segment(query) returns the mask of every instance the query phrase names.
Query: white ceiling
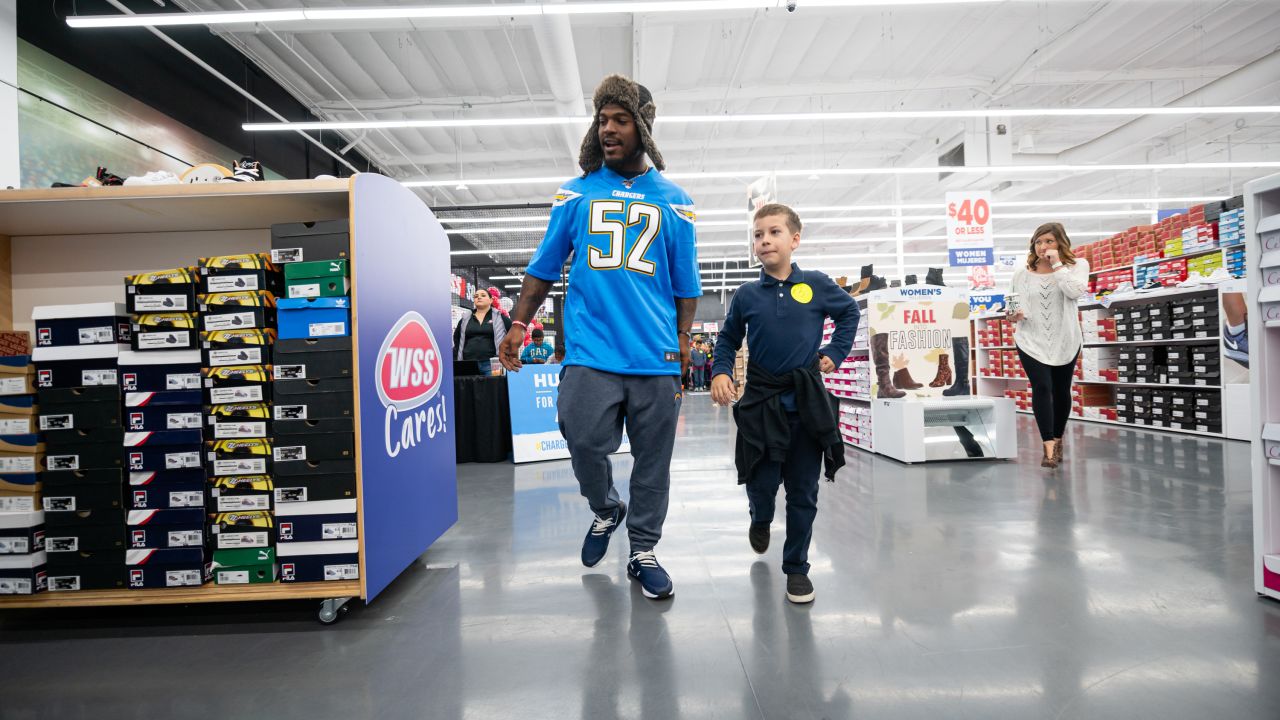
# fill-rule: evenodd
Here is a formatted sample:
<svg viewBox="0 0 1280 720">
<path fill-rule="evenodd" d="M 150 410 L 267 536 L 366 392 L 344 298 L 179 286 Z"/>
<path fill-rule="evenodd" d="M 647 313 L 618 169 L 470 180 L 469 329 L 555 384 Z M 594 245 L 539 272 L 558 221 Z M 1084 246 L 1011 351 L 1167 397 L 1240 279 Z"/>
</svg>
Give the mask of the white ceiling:
<svg viewBox="0 0 1280 720">
<path fill-rule="evenodd" d="M 768 11 L 365 22 L 339 30 L 302 24 L 217 30 L 325 120 L 447 118 L 588 114 L 590 93 L 606 73 L 632 75 L 654 92 L 661 115 L 852 110 L 1150 106 L 1181 102 L 1202 105 L 1280 105 L 1280 2 L 1188 0 L 1056 1 L 869 9 L 806 9 L 802 0 L 798 12 Z M 965 134 L 967 120 L 661 125 L 656 137 L 671 171 L 927 166 Z M 1280 160 L 1280 115 L 1206 117 L 1034 118 L 1010 120 L 1014 165 Z M 1143 171 L 952 176 L 783 178 L 778 181 L 781 200 L 801 206 L 938 201 L 947 189 L 987 188 L 1006 201 L 1237 194 L 1245 181 L 1274 170 L 1219 171 Z M 383 170 L 405 180 L 573 175 L 583 128 L 414 129 L 345 134 Z M 485 185 L 420 191 L 433 206 L 547 202 L 556 185 Z M 411 4 L 418 2 L 299 2 L 295 0 L 176 0 L 188 11 Z M 749 178 L 684 182 L 701 209 L 739 207 Z M 893 235 L 893 226 L 816 226 L 805 240 Z M 1071 219 L 1067 226 L 1078 232 L 1109 232 L 1147 221 L 1138 216 Z M 1020 236 L 1054 213 L 1047 207 L 1040 217 L 1000 220 L 995 232 Z M 832 253 L 894 252 L 896 242 L 880 245 L 828 246 Z M 941 223 L 911 221 L 904 234 L 938 236 Z M 908 241 L 907 253 L 937 252 L 941 240 Z M 701 256 L 743 255 L 737 248 L 706 247 Z M 705 241 L 738 239 L 731 229 L 702 234 Z M 479 245 L 504 239 L 488 235 L 472 239 Z M 1021 247 L 1021 238 L 999 242 Z"/>
</svg>

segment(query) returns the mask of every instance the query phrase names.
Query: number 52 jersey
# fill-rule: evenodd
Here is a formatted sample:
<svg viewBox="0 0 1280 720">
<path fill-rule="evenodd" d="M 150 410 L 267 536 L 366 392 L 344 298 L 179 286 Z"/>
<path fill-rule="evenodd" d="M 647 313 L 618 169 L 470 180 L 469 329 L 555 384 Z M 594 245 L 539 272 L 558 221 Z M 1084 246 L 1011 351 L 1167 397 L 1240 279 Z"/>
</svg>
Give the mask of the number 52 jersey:
<svg viewBox="0 0 1280 720">
<path fill-rule="evenodd" d="M 680 375 L 680 362 L 674 298 L 698 298 L 702 293 L 696 250 L 694 203 L 685 191 L 653 169 L 630 180 L 606 167 L 572 180 L 557 190 L 546 235 L 526 270 L 530 275 L 552 283 L 558 280 L 565 260 L 572 254 L 565 305 L 566 365 L 580 365 L 606 372 L 635 375 Z"/>
</svg>

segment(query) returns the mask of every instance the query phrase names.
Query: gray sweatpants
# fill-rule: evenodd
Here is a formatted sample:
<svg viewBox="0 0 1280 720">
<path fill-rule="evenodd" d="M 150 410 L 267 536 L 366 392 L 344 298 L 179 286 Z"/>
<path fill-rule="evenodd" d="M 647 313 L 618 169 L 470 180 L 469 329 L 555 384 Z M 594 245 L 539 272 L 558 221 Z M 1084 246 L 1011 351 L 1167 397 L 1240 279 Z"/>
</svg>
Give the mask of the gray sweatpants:
<svg viewBox="0 0 1280 720">
<path fill-rule="evenodd" d="M 625 421 L 633 458 L 627 523 L 631 552 L 652 550 L 659 541 L 668 506 L 670 479 L 670 465 L 681 402 L 681 380 L 675 376 L 637 376 L 608 373 L 581 366 L 567 366 L 562 369 L 558 402 L 560 429 L 566 440 L 581 493 L 598 516 L 608 515 L 618 506 L 620 498 L 614 483 L 609 455 L 619 449 Z"/>
</svg>

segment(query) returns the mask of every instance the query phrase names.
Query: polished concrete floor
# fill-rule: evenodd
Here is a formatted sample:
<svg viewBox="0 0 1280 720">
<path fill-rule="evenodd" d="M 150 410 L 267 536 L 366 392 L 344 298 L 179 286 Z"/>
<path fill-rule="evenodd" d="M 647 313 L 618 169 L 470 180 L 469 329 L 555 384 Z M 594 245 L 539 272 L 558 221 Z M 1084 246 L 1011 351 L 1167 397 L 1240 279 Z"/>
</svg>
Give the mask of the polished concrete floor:
<svg viewBox="0 0 1280 720">
<path fill-rule="evenodd" d="M 673 471 L 671 509 L 659 555 L 677 583 L 671 602 L 647 601 L 625 577 L 622 537 L 599 568 L 585 569 L 577 562 L 579 544 L 590 518 L 567 463 L 460 466 L 461 522 L 380 597 L 330 628 L 316 624 L 311 604 L 288 603 L 161 609 L 114 609 L 0 613 L 0 719 L 226 718 L 654 719 L 755 718 L 1195 719 L 1280 718 L 1280 605 L 1254 596 L 1250 566 L 1251 521 L 1247 445 L 1080 423 L 1071 427 L 1067 468 L 1049 474 L 1038 466 L 1038 450 L 1026 441 L 1019 462 L 906 466 L 853 450 L 836 483 L 823 485 L 811 559 L 818 600 L 807 608 L 787 604 L 780 567 L 781 513 L 773 547 L 761 560 L 747 546 L 745 501 L 732 473 L 732 422 L 703 395 L 687 399 Z M 631 460 L 618 457 L 623 478 Z"/>
</svg>

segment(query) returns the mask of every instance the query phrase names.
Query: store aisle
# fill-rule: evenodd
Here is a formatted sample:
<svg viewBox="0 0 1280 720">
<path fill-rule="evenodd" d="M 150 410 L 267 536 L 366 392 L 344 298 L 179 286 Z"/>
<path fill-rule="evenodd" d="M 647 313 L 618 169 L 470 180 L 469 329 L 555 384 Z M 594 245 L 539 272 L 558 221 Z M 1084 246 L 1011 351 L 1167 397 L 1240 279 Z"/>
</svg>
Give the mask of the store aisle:
<svg viewBox="0 0 1280 720">
<path fill-rule="evenodd" d="M 1070 463 L 1055 476 L 1038 468 L 1038 449 L 1026 445 L 1020 463 L 906 467 L 853 450 L 836 484 L 823 484 L 813 555 L 817 603 L 807 608 L 787 604 L 780 567 L 781 523 L 775 525 L 775 547 L 760 561 L 747 546 L 745 501 L 733 477 L 729 413 L 697 395 L 687 401 L 678 441 L 671 512 L 659 555 L 676 581 L 676 598 L 667 604 L 645 600 L 625 577 L 621 535 L 602 566 L 584 570 L 576 559 L 589 516 L 566 462 L 521 467 L 472 465 L 459 468 L 463 521 L 376 601 L 329 629 L 316 624 L 309 604 L 23 612 L 0 615 L 0 654 L 6 659 L 0 699 L 0 718 L 439 718 L 606 719 L 1005 718 L 1275 718 L 1280 711 L 1280 604 L 1257 600 L 1251 588 L 1247 445 L 1076 423 L 1069 436 Z"/>
</svg>

